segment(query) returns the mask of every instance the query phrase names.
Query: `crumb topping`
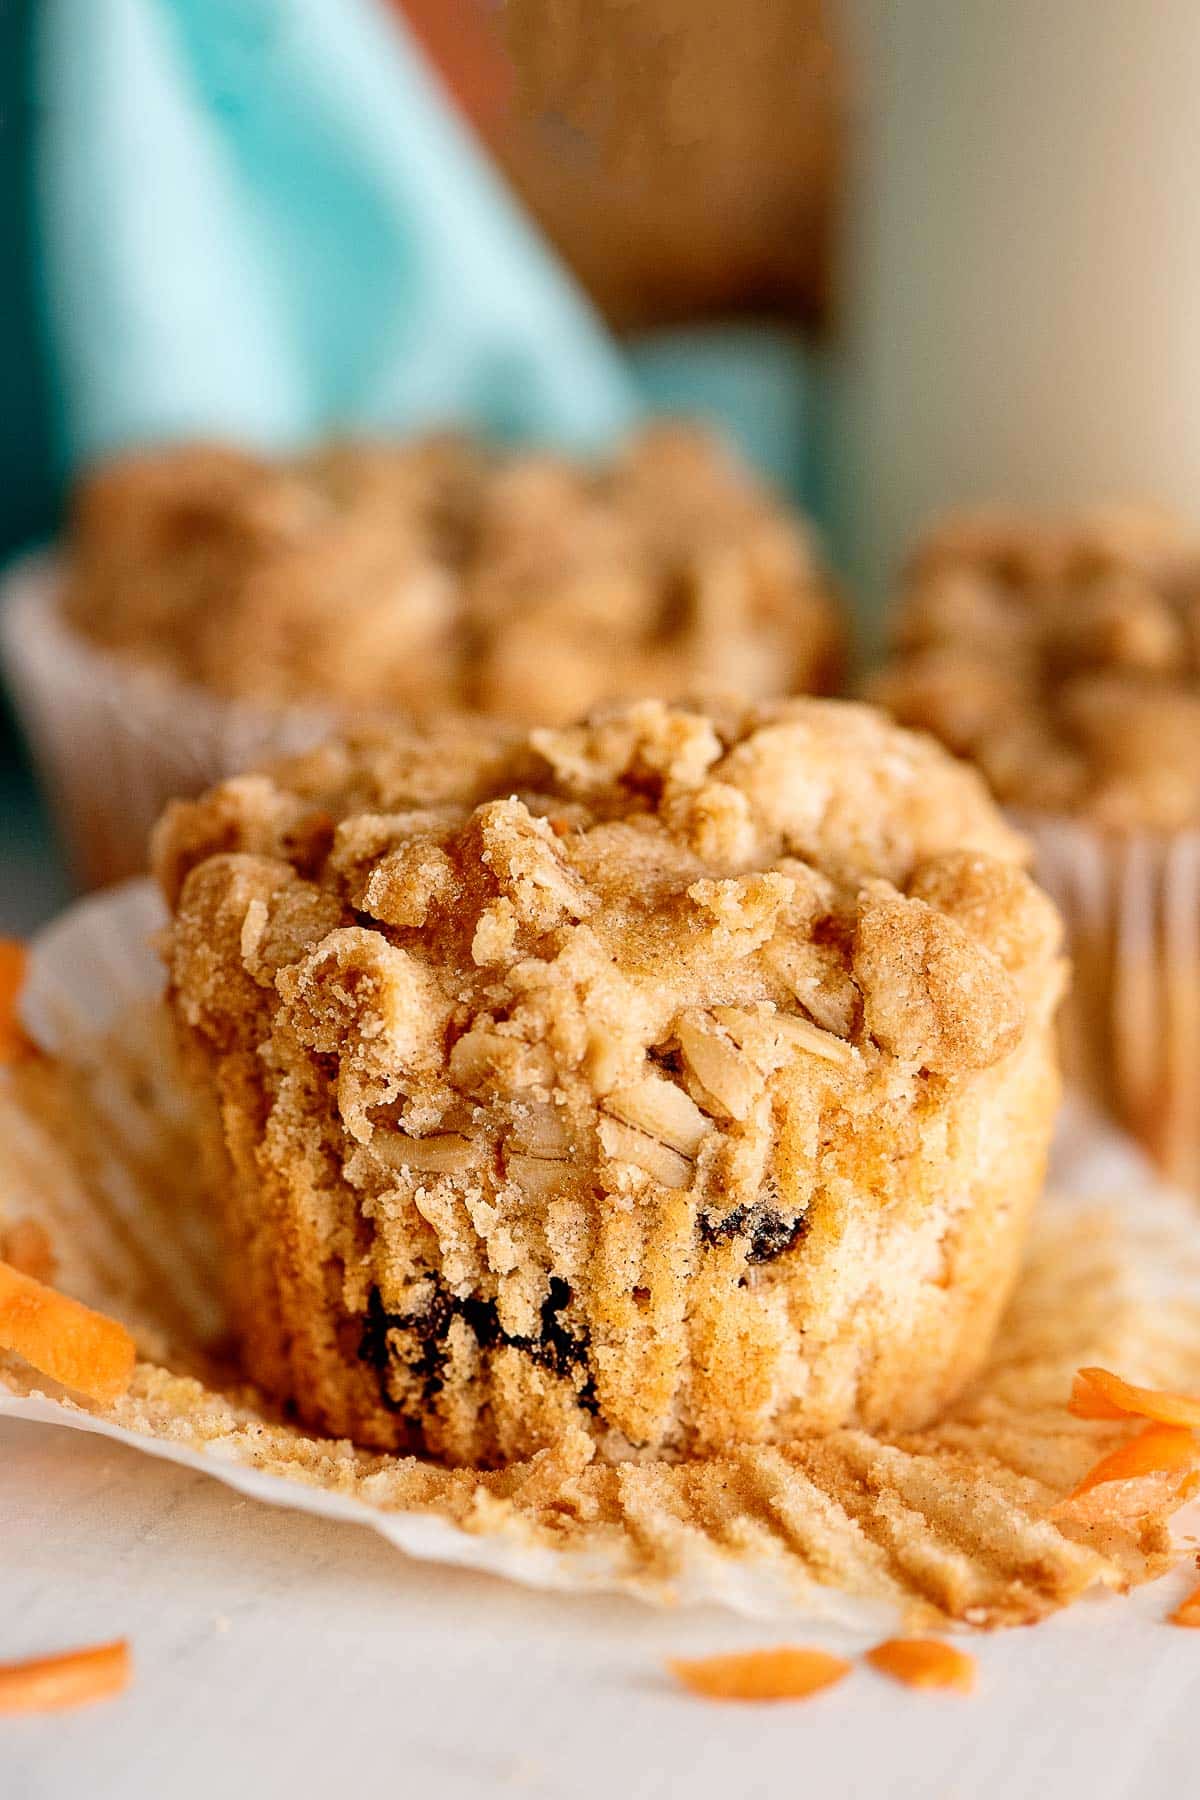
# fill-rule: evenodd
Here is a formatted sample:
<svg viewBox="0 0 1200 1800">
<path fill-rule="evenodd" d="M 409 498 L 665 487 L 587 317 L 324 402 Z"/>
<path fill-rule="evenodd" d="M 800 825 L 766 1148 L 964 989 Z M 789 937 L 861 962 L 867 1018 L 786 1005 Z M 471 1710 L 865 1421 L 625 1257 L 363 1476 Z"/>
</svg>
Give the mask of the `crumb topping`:
<svg viewBox="0 0 1200 1800">
<path fill-rule="evenodd" d="M 225 694 L 277 705 L 306 700 L 419 713 L 459 708 L 522 721 L 574 718 L 599 700 L 648 693 L 670 696 L 717 686 L 763 695 L 828 689 L 836 677 L 842 639 L 830 590 L 805 529 L 713 440 L 699 430 L 660 426 L 644 431 L 606 465 L 587 465 L 548 455 L 491 455 L 465 439 L 433 437 L 402 444 L 341 443 L 293 458 L 270 460 L 219 446 L 193 445 L 135 453 L 99 466 L 77 493 L 67 608 L 73 623 L 106 647 Z"/>
<path fill-rule="evenodd" d="M 1017 807 L 1080 814 L 1109 829 L 1171 830 L 1200 823 L 1200 540 L 1180 522 L 1158 513 L 1115 510 L 1042 525 L 1016 514 L 986 513 L 955 518 L 930 534 L 913 557 L 899 604 L 894 658 L 872 693 L 905 724 L 929 729 L 956 753 L 977 762 L 998 798 Z"/>
</svg>

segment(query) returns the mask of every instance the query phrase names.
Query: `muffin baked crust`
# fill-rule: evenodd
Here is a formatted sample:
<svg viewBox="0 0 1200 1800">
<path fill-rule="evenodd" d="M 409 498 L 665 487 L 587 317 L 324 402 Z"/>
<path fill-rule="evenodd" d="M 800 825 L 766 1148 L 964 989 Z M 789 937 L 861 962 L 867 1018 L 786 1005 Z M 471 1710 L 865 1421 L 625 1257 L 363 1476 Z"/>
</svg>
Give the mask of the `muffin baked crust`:
<svg viewBox="0 0 1200 1800">
<path fill-rule="evenodd" d="M 1180 521 L 1154 511 L 1111 509 L 1053 522 L 995 510 L 954 516 L 926 536 L 912 559 L 897 611 L 895 657 L 870 692 L 904 724 L 930 730 L 952 750 L 977 762 L 999 800 L 1017 808 L 1074 815 L 1104 829 L 1162 831 L 1200 825 L 1200 536 Z"/>
<path fill-rule="evenodd" d="M 362 735 L 171 807 L 157 832 L 156 866 L 172 910 L 170 998 L 208 1114 L 228 1228 L 229 1295 L 249 1374 L 313 1426 L 383 1448 L 426 1450 L 454 1463 L 499 1464 L 582 1431 L 605 1457 L 696 1452 L 849 1423 L 893 1427 L 925 1421 L 976 1372 L 1008 1292 L 1043 1163 L 1058 1088 L 1050 1022 L 1061 983 L 1058 916 L 1021 870 L 1022 842 L 1000 819 L 975 773 L 863 706 L 796 700 L 708 715 L 651 701 L 523 736 L 480 724 Z"/>
<path fill-rule="evenodd" d="M 272 460 L 218 445 L 193 444 L 129 454 L 96 467 L 76 496 L 65 608 L 69 622 L 94 643 L 169 677 L 267 707 L 320 703 L 335 711 L 433 712 L 459 708 L 532 724 L 571 719 L 600 700 L 724 687 L 757 695 L 830 690 L 838 675 L 843 640 L 837 609 L 805 528 L 712 438 L 696 429 L 660 425 L 641 432 L 607 463 L 586 464 L 547 454 L 489 454 L 466 438 L 432 437 L 403 443 L 337 442 L 293 458 Z"/>
</svg>

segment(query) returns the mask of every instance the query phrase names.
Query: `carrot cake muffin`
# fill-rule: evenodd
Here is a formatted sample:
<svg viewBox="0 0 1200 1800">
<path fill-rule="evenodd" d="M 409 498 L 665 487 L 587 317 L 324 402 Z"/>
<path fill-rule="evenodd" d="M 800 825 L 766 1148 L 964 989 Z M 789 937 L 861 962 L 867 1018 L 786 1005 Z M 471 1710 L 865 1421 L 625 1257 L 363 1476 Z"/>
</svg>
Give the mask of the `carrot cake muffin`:
<svg viewBox="0 0 1200 1800">
<path fill-rule="evenodd" d="M 317 702 L 342 712 L 468 709 L 523 722 L 561 722 L 608 698 L 725 687 L 759 695 L 828 690 L 837 675 L 842 637 L 829 587 L 806 531 L 717 441 L 696 428 L 657 426 L 640 433 L 611 462 L 590 465 L 547 454 L 489 454 L 466 438 L 434 437 L 399 444 L 341 443 L 275 461 L 214 444 L 134 452 L 97 467 L 76 496 L 65 608 L 68 621 L 96 645 L 227 698 L 274 706 Z"/>
<path fill-rule="evenodd" d="M 953 750 L 978 762 L 999 800 L 1018 808 L 1080 816 L 1108 830 L 1170 830 L 1200 824 L 1200 535 L 1165 515 L 1132 512 L 1092 514 L 1054 525 L 991 511 L 950 520 L 927 536 L 912 559 L 895 620 L 896 655 L 873 691 L 903 723 L 931 731 Z"/>
<path fill-rule="evenodd" d="M 498 1464 L 584 1432 L 604 1458 L 697 1452 L 852 1423 L 889 1429 L 926 1421 L 978 1370 L 1012 1281 L 1058 1098 L 1052 1019 L 1062 980 L 1057 914 L 1022 871 L 1023 841 L 1002 821 L 975 773 L 866 706 L 796 699 L 706 713 L 653 701 L 596 713 L 586 724 L 516 733 L 477 720 L 414 733 L 371 730 L 172 806 L 156 832 L 155 867 L 171 908 L 169 999 L 207 1111 L 227 1223 L 229 1295 L 248 1373 L 311 1426 L 385 1449 L 422 1449 L 456 1464 Z"/>
<path fill-rule="evenodd" d="M 953 751 L 975 762 L 1036 843 L 1038 875 L 1066 913 L 1076 971 L 1075 991 L 1067 1013 L 1068 1067 L 1140 1135 L 1171 1173 L 1200 1188 L 1200 602 L 1200 533 L 1157 511 L 1114 510 L 1045 522 L 997 510 L 954 517 L 929 534 L 911 559 L 894 620 L 895 654 L 870 692 L 904 724 L 930 730 Z"/>
</svg>

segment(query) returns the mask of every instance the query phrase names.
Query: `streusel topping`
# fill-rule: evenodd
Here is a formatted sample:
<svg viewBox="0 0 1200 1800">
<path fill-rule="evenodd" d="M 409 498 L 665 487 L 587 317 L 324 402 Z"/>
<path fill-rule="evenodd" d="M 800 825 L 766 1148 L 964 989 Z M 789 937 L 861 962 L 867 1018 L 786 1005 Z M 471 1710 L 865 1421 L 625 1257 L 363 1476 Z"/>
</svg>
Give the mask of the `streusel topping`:
<svg viewBox="0 0 1200 1800">
<path fill-rule="evenodd" d="M 193 445 L 127 455 L 95 470 L 77 496 L 67 610 L 75 625 L 104 646 L 227 695 L 272 704 L 320 700 L 334 707 L 431 712 L 455 707 L 523 721 L 573 718 L 601 699 L 722 687 L 761 695 L 828 689 L 836 675 L 842 641 L 834 604 L 805 529 L 711 438 L 697 430 L 661 426 L 643 432 L 607 465 L 588 465 L 551 455 L 491 455 L 463 438 L 435 437 L 396 445 L 347 443 L 276 461 L 217 446 Z"/>
<path fill-rule="evenodd" d="M 1053 953 L 1053 913 L 1018 869 L 1024 846 L 989 806 L 976 775 L 863 706 L 794 700 L 711 717 L 650 701 L 526 736 L 459 722 L 425 735 L 370 730 L 172 807 L 157 834 L 156 867 L 172 902 L 193 868 L 218 889 L 262 893 L 251 926 L 239 921 L 239 961 L 251 981 L 270 986 L 364 1076 L 427 1060 L 435 1086 L 422 1082 L 421 1118 L 458 1104 L 445 1081 L 467 1075 L 478 1030 L 481 1069 L 501 1053 L 542 1067 L 538 1087 L 571 1071 L 595 1098 L 640 1082 L 661 1089 L 664 1074 L 645 1060 L 684 1022 L 676 1091 L 712 1094 L 723 1070 L 758 1093 L 755 1057 L 779 1067 L 797 1044 L 838 1067 L 881 1052 L 943 1074 L 988 1064 L 1010 1047 L 1022 1024 L 1021 987 Z M 202 982 L 190 988 L 197 1007 L 225 1016 L 226 995 L 206 996 Z M 740 1117 L 730 1090 L 715 1112 Z M 212 947 L 202 933 L 194 952 L 202 963 Z"/>
<path fill-rule="evenodd" d="M 1052 524 L 997 512 L 958 517 L 928 535 L 912 560 L 897 614 L 895 656 L 871 691 L 903 723 L 932 730 L 950 749 L 977 762 L 999 800 L 1017 807 L 1079 814 L 1107 828 L 1169 830 L 1200 823 L 1200 537 L 1178 521 L 1157 513 L 1113 510 Z"/>
</svg>

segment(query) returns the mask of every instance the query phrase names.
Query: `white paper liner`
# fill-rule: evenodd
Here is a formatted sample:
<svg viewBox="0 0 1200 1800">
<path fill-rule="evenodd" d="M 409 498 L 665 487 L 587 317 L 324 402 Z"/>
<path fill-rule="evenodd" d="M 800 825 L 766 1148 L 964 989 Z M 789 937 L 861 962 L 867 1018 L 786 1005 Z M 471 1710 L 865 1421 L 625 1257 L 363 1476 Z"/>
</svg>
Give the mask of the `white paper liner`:
<svg viewBox="0 0 1200 1800">
<path fill-rule="evenodd" d="M 543 1589 L 623 1592 L 658 1603 L 719 1604 L 748 1615 L 824 1621 L 876 1633 L 907 1613 L 906 1598 L 846 1592 L 760 1553 L 751 1519 L 733 1542 L 670 1517 L 670 1578 L 651 1576 L 634 1549 L 640 1530 L 663 1532 L 663 1521 L 628 1508 L 623 1531 L 568 1551 L 530 1541 L 517 1522 L 486 1510 L 470 1527 L 428 1512 L 387 1509 L 388 1460 L 292 1433 L 310 1454 L 284 1476 L 255 1466 L 256 1415 L 220 1398 L 202 1449 L 172 1426 L 169 1407 L 155 1417 L 153 1391 L 146 1410 L 128 1424 L 43 1391 L 32 1381 L 10 1392 L 0 1368 L 0 1414 L 91 1431 L 211 1475 L 250 1498 L 367 1525 L 412 1557 L 485 1571 Z M 1137 1152 L 1077 1110 L 1061 1136 L 1056 1179 L 1073 1184 L 1073 1199 L 1052 1202 L 1041 1227 L 1051 1243 L 1078 1208 L 1095 1207 L 1097 1197 L 1119 1196 L 1120 1227 L 1089 1212 L 1086 1231 L 1072 1235 L 1074 1250 L 1116 1227 L 1121 1234 L 1123 1275 L 1146 1315 L 1164 1320 L 1157 1368 L 1174 1369 L 1169 1307 L 1180 1298 L 1188 1302 L 1186 1367 L 1200 1369 L 1200 1222 L 1190 1204 L 1155 1183 Z M 148 940 L 162 920 L 160 903 L 147 882 L 76 905 L 36 941 L 22 1006 L 27 1028 L 48 1050 L 65 1052 L 97 1032 L 162 1029 L 163 1019 L 154 1003 L 162 972 Z M 1003 1389 L 1026 1380 L 1019 1354 L 971 1416 L 947 1424 L 933 1450 L 920 1433 L 899 1449 L 850 1433 L 850 1451 L 896 1472 L 894 1490 L 885 1482 L 878 1503 L 903 1513 L 939 1454 L 952 1459 L 977 1430 L 996 1438 L 1001 1457 L 1007 1425 Z M 107 1194 L 113 1210 L 103 1251 L 120 1259 L 123 1230 L 152 1237 L 175 1301 L 197 1333 L 210 1327 L 206 1284 L 198 1275 L 211 1251 L 194 1230 L 190 1238 L 120 1209 L 143 1204 L 136 1193 L 124 1196 L 118 1184 Z M 935 1494 L 918 1556 L 946 1560 L 950 1585 L 971 1573 L 959 1549 L 1004 1497 L 981 1479 L 964 1516 Z M 1118 1545 L 1063 1542 L 1035 1508 L 1021 1522 L 1036 1546 L 1073 1556 L 1078 1592 L 1140 1578 Z M 1062 1418 L 1058 1374 L 1049 1429 L 1069 1428 L 1067 1487 L 1094 1458 L 1090 1428 Z M 118 1074 L 109 1097 L 114 1128 L 127 1129 Z M 1006 1622 L 1005 1616 L 964 1606 L 954 1615 L 970 1622 Z M 58 1279 L 90 1298 L 85 1285 L 71 1281 L 70 1244 Z M 1053 1280 L 1053 1257 L 1044 1254 L 1031 1282 Z M 1025 1479 L 1008 1456 L 1008 1499 Z M 1001 1556 L 1009 1554 L 1009 1538 L 996 1526 Z M 1084 1286 L 1096 1276 L 1086 1262 L 1078 1276 Z M 1108 1306 L 1108 1290 L 1097 1288 L 1097 1303 Z M 155 1105 L 175 1105 L 168 1088 Z M 188 1269 L 197 1291 L 185 1292 Z M 827 1497 L 811 1488 L 818 1508 Z"/>
<path fill-rule="evenodd" d="M 190 796 L 266 757 L 305 749 L 329 735 L 338 722 L 335 711 L 317 707 L 267 708 L 218 696 L 94 647 L 61 618 L 62 566 L 55 554 L 42 553 L 14 563 L 0 586 L 0 650 L 12 694 L 74 875 L 84 888 L 107 885 L 145 870 L 149 832 L 169 799 Z"/>
<path fill-rule="evenodd" d="M 1066 1075 L 1144 1144 L 1169 1179 L 1200 1195 L 1200 830 L 1166 835 L 1101 833 L 1082 822 L 1020 814 L 1016 822 L 1035 845 L 1037 878 L 1058 904 L 1066 923 L 1075 976 L 1061 1015 Z"/>
</svg>

